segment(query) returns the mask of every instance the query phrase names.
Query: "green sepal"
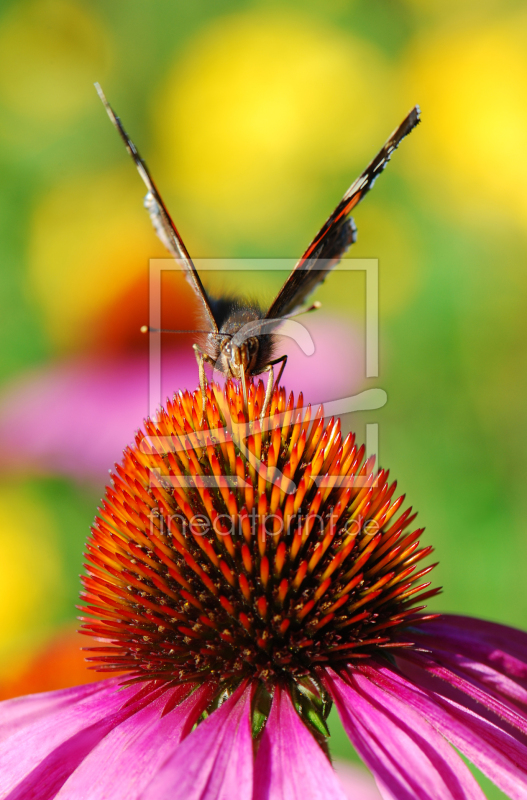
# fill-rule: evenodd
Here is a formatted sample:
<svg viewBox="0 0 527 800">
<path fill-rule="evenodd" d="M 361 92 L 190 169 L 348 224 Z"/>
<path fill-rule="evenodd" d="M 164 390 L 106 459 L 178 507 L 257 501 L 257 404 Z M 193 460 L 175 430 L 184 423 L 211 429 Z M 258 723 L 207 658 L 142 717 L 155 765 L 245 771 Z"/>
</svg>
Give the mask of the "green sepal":
<svg viewBox="0 0 527 800">
<path fill-rule="evenodd" d="M 323 715 L 312 706 L 310 705 L 303 709 L 303 713 L 302 715 L 320 734 L 326 738 L 330 736 L 329 730 Z"/>
<path fill-rule="evenodd" d="M 310 678 L 294 684 L 291 687 L 291 696 L 295 707 L 300 716 L 311 728 L 315 734 L 319 734 L 324 740 L 328 738 L 330 734 L 326 721 L 331 709 L 331 701 L 321 686 Z"/>
<path fill-rule="evenodd" d="M 251 722 L 252 735 L 253 739 L 257 739 L 264 727 L 270 712 L 272 700 L 272 696 L 261 682 L 256 690 L 253 698 Z"/>
</svg>

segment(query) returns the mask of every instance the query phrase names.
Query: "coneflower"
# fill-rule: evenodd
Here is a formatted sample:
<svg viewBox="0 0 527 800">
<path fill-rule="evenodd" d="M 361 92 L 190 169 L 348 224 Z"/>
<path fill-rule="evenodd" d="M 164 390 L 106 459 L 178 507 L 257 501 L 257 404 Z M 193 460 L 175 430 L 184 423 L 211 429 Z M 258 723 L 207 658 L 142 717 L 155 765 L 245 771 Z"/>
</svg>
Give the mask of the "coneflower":
<svg viewBox="0 0 527 800">
<path fill-rule="evenodd" d="M 247 408 L 238 385 L 228 380 L 224 390 L 209 385 L 204 419 L 200 392 L 181 392 L 143 428 L 112 476 L 87 545 L 87 569 L 82 596 L 83 632 L 96 638 L 88 656 L 96 669 L 119 674 L 90 686 L 7 701 L 0 705 L 5 742 L 0 762 L 4 798 L 148 800 L 345 798 L 329 758 L 327 716 L 334 701 L 351 741 L 373 773 L 384 796 L 392 798 L 475 798 L 484 796 L 466 766 L 446 738 L 512 797 L 527 798 L 527 634 L 469 618 L 423 614 L 423 600 L 439 592 L 425 578 L 435 564 L 421 566 L 433 548 L 419 545 L 422 529 L 413 530 L 414 516 L 383 469 L 378 470 L 351 433 L 344 439 L 338 419 L 329 419 L 276 388 L 266 418 L 259 420 L 264 394 L 262 384 L 249 383 Z"/>
</svg>

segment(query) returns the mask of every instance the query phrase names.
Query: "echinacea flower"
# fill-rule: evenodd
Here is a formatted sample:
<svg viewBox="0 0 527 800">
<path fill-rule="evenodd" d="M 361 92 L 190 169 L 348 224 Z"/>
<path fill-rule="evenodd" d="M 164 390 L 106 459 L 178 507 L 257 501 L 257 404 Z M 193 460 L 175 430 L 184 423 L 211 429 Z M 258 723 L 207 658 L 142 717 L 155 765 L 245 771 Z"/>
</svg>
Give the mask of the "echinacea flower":
<svg viewBox="0 0 527 800">
<path fill-rule="evenodd" d="M 404 511 L 385 470 L 376 471 L 351 434 L 343 439 L 338 418 L 329 420 L 276 388 L 266 418 L 259 420 L 264 386 L 250 383 L 246 408 L 240 388 L 228 380 L 224 391 L 210 385 L 203 417 L 201 392 L 178 394 L 138 435 L 112 476 L 87 545 L 87 569 L 82 596 L 83 632 L 95 638 L 90 657 L 96 669 L 118 674 L 90 685 L 6 701 L 0 705 L 0 769 L 2 798 L 50 800 L 265 800 L 342 800 L 347 796 L 329 760 L 326 717 L 333 702 L 353 745 L 372 772 L 384 798 L 411 799 L 483 798 L 480 788 L 455 748 L 463 753 L 512 798 L 527 798 L 527 634 L 468 617 L 424 615 L 422 601 L 438 592 L 422 580 L 435 565 L 421 566 L 432 547 L 419 547 L 420 530 L 412 530 L 415 513 Z"/>
</svg>

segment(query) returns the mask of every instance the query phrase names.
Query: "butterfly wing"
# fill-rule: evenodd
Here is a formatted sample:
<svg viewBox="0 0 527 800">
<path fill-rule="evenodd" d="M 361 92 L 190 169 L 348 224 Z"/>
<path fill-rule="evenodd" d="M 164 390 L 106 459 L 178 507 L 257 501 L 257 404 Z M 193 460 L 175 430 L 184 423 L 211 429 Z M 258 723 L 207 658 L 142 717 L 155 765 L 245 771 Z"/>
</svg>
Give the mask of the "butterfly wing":
<svg viewBox="0 0 527 800">
<path fill-rule="evenodd" d="M 417 105 L 412 109 L 404 120 L 388 139 L 383 147 L 360 176 L 352 184 L 334 211 L 319 231 L 292 271 L 268 310 L 266 317 L 273 319 L 289 314 L 304 302 L 318 284 L 322 283 L 329 271 L 339 262 L 356 238 L 356 230 L 353 220 L 348 215 L 373 186 L 378 176 L 385 168 L 393 152 L 404 139 L 420 121 L 420 111 Z"/>
<path fill-rule="evenodd" d="M 212 332 L 218 332 L 218 326 L 211 309 L 210 303 L 196 268 L 192 261 L 179 233 L 159 193 L 144 161 L 142 160 L 136 147 L 126 132 L 121 122 L 109 104 L 99 84 L 95 83 L 96 89 L 112 122 L 118 131 L 141 176 L 148 190 L 145 200 L 145 206 L 148 211 L 155 230 L 159 238 L 170 253 L 181 266 L 188 281 L 200 299 L 206 319 Z"/>
</svg>

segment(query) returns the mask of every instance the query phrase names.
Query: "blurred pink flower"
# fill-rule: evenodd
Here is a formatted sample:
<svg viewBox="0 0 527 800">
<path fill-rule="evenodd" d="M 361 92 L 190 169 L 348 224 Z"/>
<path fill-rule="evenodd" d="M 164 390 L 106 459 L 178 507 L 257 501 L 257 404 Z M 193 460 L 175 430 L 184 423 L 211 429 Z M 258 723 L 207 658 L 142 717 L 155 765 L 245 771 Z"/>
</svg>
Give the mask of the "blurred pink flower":
<svg viewBox="0 0 527 800">
<path fill-rule="evenodd" d="M 84 358 L 45 366 L 19 377 L 8 386 L 0 398 L 0 470 L 65 474 L 79 480 L 104 480 L 110 466 L 119 460 L 124 447 L 131 441 L 140 421 L 149 414 L 149 365 L 147 356 L 137 354 L 106 360 Z M 329 322 L 320 316 L 309 319 L 305 324 L 314 339 L 315 351 L 312 356 L 305 356 L 296 344 L 288 347 L 289 358 L 284 377 L 294 391 L 301 385 L 308 401 L 314 404 L 358 392 L 364 373 L 363 359 L 355 329 L 341 320 Z M 183 387 L 198 385 L 198 371 L 193 352 L 190 346 L 183 350 L 162 350 L 161 402 Z"/>
<path fill-rule="evenodd" d="M 345 795 L 348 800 L 381 800 L 381 795 L 372 776 L 368 774 L 365 770 L 357 767 L 347 762 L 335 758 L 333 765 Z"/>
</svg>

